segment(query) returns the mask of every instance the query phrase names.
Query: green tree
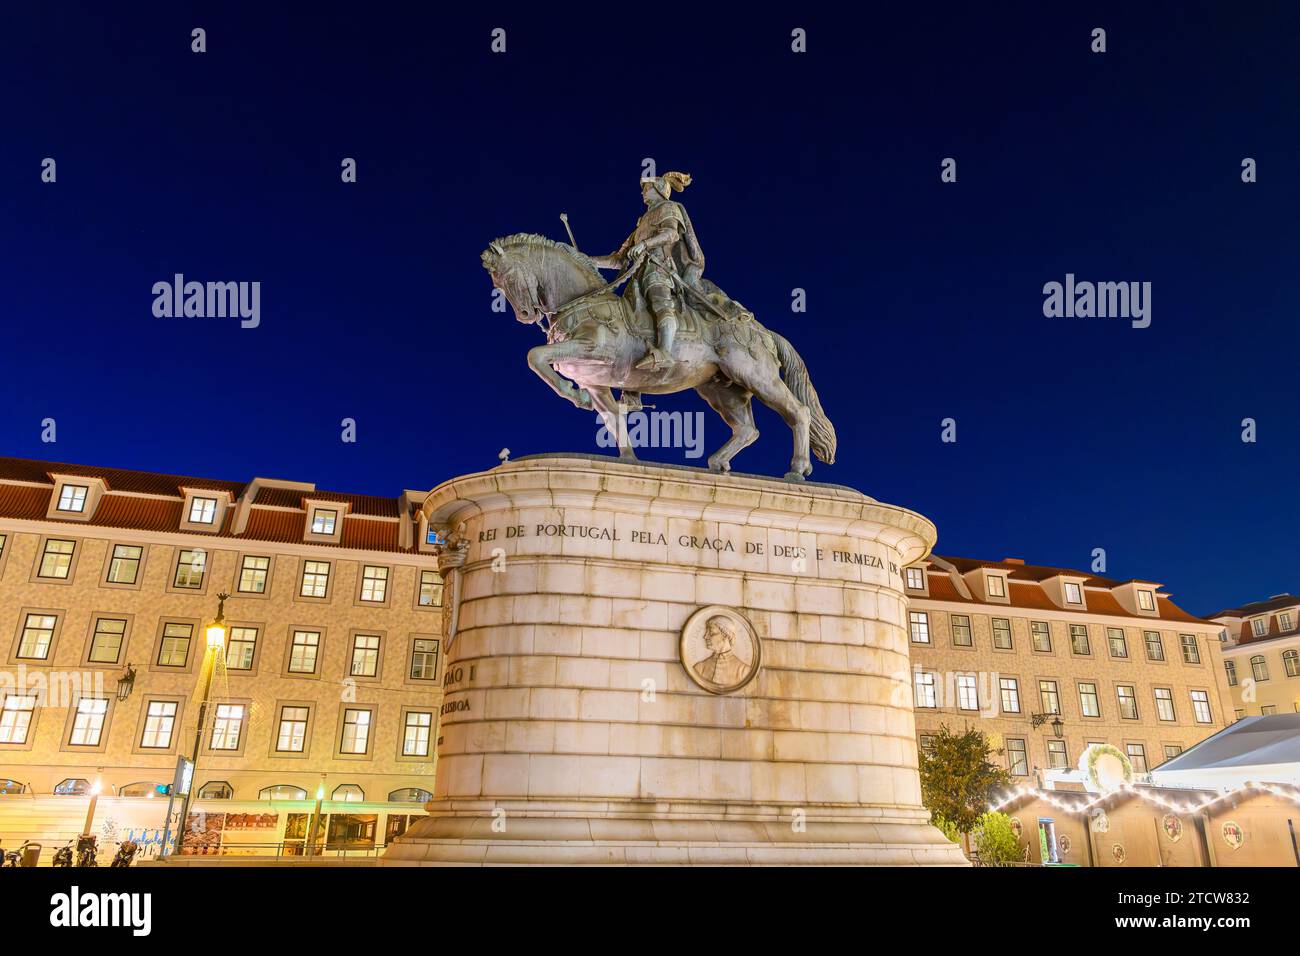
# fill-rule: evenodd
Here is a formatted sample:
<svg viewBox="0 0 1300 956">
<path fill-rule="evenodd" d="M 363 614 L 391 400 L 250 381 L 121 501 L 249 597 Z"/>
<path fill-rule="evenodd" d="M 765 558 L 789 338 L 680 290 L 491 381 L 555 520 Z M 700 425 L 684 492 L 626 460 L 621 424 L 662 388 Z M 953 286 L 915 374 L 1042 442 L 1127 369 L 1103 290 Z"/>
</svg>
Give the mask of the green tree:
<svg viewBox="0 0 1300 956">
<path fill-rule="evenodd" d="M 973 728 L 956 735 L 944 724 L 926 747 L 919 752 L 919 765 L 923 802 L 933 815 L 949 823 L 966 838 L 965 844 L 968 855 L 970 848 L 969 836 L 989 807 L 993 793 L 1010 785 L 1010 774 L 990 758 L 1001 753 L 993 748 L 985 734 Z"/>
<path fill-rule="evenodd" d="M 1021 856 L 1021 850 L 1017 839 L 1011 827 L 1011 819 L 1008 815 L 994 811 L 983 813 L 974 829 L 974 843 L 981 865 L 1003 865 L 1019 860 Z"/>
</svg>

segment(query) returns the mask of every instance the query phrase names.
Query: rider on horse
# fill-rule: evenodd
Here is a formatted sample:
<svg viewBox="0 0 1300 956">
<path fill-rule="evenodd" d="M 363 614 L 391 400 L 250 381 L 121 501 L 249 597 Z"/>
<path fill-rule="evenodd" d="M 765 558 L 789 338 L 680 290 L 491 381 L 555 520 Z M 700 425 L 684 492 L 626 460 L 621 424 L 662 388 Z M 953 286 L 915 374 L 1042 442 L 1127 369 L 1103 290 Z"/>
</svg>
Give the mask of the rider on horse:
<svg viewBox="0 0 1300 956">
<path fill-rule="evenodd" d="M 646 301 L 654 317 L 657 342 L 636 365 L 637 369 L 660 370 L 673 365 L 672 346 L 678 323 L 678 303 L 674 277 L 697 289 L 706 263 L 688 214 L 682 205 L 669 199 L 673 190 L 682 191 L 691 181 L 690 175 L 678 172 L 668 172 L 662 176 L 642 178 L 642 198 L 648 208 L 638 221 L 634 230 L 617 250 L 608 256 L 594 258 L 598 266 L 609 269 L 621 269 L 631 264 L 640 263 L 629 284 L 629 293 Z"/>
</svg>

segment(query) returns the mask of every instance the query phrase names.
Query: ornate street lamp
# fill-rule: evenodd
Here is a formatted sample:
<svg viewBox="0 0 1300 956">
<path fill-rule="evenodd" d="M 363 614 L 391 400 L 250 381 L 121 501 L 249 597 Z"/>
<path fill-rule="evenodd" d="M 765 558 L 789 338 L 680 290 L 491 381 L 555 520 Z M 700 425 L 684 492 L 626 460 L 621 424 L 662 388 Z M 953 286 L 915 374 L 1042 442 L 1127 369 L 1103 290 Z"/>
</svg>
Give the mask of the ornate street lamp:
<svg viewBox="0 0 1300 956">
<path fill-rule="evenodd" d="M 132 693 L 136 674 L 136 672 L 129 661 L 122 675 L 118 678 L 117 685 L 117 698 L 119 702 L 126 701 Z"/>
<path fill-rule="evenodd" d="M 1062 738 L 1064 725 L 1063 721 L 1059 715 L 1056 715 L 1051 722 L 1053 733 L 1056 738 Z"/>
<path fill-rule="evenodd" d="M 230 594 L 224 592 L 218 594 L 219 604 L 215 619 L 204 628 L 206 639 L 206 649 L 201 672 L 203 691 L 199 709 L 191 765 L 190 784 L 183 798 L 178 829 L 176 853 L 181 855 L 188 828 L 188 810 L 191 800 L 191 793 L 197 782 L 196 769 L 201 747 L 213 677 L 220 656 L 224 654 L 228 629 L 224 619 L 224 603 Z"/>
</svg>

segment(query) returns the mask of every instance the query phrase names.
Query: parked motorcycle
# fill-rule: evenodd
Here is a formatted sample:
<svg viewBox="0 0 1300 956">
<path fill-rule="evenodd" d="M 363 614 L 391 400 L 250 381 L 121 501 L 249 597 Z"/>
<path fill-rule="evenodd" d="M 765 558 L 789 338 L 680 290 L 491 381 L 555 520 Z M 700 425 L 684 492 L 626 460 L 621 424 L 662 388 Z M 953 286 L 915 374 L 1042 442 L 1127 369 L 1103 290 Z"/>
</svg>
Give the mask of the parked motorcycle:
<svg viewBox="0 0 1300 956">
<path fill-rule="evenodd" d="M 118 850 L 111 864 L 111 867 L 129 867 L 138 849 L 138 845 L 135 842 L 127 840 L 120 843 Z"/>
<path fill-rule="evenodd" d="M 73 849 L 72 845 L 73 841 L 69 840 L 65 845 L 56 850 L 53 858 L 52 865 L 58 868 L 69 868 L 73 866 Z"/>
<path fill-rule="evenodd" d="M 14 868 L 28 866 L 35 866 L 40 854 L 42 844 L 25 841 L 21 846 L 14 850 L 5 851 L 3 855 L 3 867 Z"/>
<path fill-rule="evenodd" d="M 77 852 L 76 867 L 97 867 L 97 838 L 92 834 L 83 834 L 77 838 Z"/>
</svg>

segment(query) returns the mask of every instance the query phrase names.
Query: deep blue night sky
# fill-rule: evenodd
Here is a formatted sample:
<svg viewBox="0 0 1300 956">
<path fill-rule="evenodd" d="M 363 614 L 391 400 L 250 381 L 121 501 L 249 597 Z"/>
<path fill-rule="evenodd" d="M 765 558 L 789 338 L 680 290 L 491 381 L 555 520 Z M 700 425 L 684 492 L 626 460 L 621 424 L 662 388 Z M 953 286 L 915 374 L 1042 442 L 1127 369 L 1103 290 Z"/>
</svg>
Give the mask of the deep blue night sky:
<svg viewBox="0 0 1300 956">
<path fill-rule="evenodd" d="M 260 475 L 313 481 L 325 489 L 392 495 L 496 464 L 496 452 L 595 451 L 596 420 L 557 399 L 524 365 L 540 334 L 490 310 L 490 283 L 477 258 L 492 237 L 526 230 L 563 238 L 558 213 L 567 211 L 581 247 L 600 254 L 616 247 L 637 218 L 642 157 L 696 177 L 684 195 L 715 280 L 799 348 L 839 434 L 839 462 L 812 475 L 921 511 L 940 526 L 939 552 L 1087 568 L 1094 547 L 1107 549 L 1109 577 L 1153 577 L 1196 613 L 1295 589 L 1297 422 L 1298 81 L 1295 67 L 1300 18 L 1281 4 L 1015 4 L 916 11 L 738 7 L 603 5 L 547 23 L 572 5 L 433 6 L 206 4 L 10 4 L 0 19 L 0 377 L 0 454 L 236 479 Z M 151 286 L 179 271 L 191 279 L 261 281 L 262 327 L 243 331 L 234 319 L 155 319 Z M 1092 280 L 1152 282 L 1152 327 L 1138 331 L 1121 319 L 1045 319 L 1041 286 L 1068 273 Z M 782 474 L 791 450 L 785 424 L 760 408 L 761 439 L 734 462 L 739 471 Z M 708 452 L 728 431 L 705 407 Z M 660 409 L 704 409 L 691 394 L 658 402 Z M 359 160 L 359 183 L 339 182 L 343 156 Z M 1092 27 L 1108 29 L 1108 53 L 1089 52 Z M 789 52 L 794 26 L 808 29 L 808 54 Z M 940 419 L 957 419 L 958 443 L 940 443 Z M 940 183 L 939 162 L 957 158 L 958 183 Z M 192 27 L 207 29 L 208 53 L 190 53 Z M 357 444 L 338 440 L 344 416 L 358 420 Z M 1244 156 L 1258 160 L 1259 183 L 1240 182 Z M 58 183 L 40 183 L 40 161 L 57 159 Z M 507 29 L 508 53 L 488 51 L 495 26 Z M 808 313 L 790 312 L 793 287 L 807 289 Z M 1258 443 L 1240 441 L 1242 418 L 1258 420 Z M 41 443 L 44 417 L 57 419 L 58 443 Z M 680 450 L 643 456 L 682 462 Z"/>
</svg>

